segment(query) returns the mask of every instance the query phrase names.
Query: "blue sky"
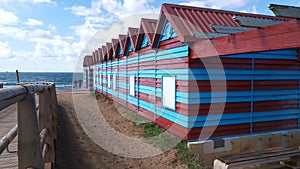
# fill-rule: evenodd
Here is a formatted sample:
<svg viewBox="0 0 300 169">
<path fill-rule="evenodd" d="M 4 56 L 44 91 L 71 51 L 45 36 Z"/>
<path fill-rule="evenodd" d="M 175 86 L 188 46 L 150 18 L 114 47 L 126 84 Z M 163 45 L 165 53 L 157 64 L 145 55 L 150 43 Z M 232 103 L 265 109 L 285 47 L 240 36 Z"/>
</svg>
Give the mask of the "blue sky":
<svg viewBox="0 0 300 169">
<path fill-rule="evenodd" d="M 139 27 L 139 21 L 141 17 L 157 18 L 162 3 L 173 3 L 237 11 L 255 13 L 273 15 L 268 9 L 268 4 L 273 3 L 300 6 L 299 0 L 274 0 L 270 1 L 266 0 L 179 0 L 168 1 L 150 0 L 0 0 L 0 72 L 19 70 L 23 72 L 66 72 L 81 71 L 82 57 L 87 54 L 91 54 L 92 50 L 101 45 L 109 39 L 117 37 L 119 33 L 125 33 L 128 26 L 135 27 Z"/>
</svg>

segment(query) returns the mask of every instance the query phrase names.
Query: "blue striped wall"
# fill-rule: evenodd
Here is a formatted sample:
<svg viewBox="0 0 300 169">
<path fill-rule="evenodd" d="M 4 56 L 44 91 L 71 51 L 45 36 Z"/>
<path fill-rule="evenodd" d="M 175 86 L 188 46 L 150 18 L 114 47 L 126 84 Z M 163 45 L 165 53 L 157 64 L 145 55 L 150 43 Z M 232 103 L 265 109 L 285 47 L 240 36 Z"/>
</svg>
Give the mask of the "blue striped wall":
<svg viewBox="0 0 300 169">
<path fill-rule="evenodd" d="M 173 110 L 167 109 L 162 106 L 156 106 L 150 103 L 122 93 L 112 90 L 113 81 L 111 76 L 116 73 L 118 77 L 125 77 L 128 79 L 130 74 L 134 74 L 136 78 L 162 78 L 162 76 L 175 76 L 177 80 L 191 81 L 196 80 L 281 80 L 300 80 L 300 70 L 253 70 L 227 69 L 223 70 L 215 69 L 173 69 L 151 70 L 120 71 L 116 72 L 110 68 L 124 65 L 135 64 L 139 62 L 145 62 L 157 60 L 164 60 L 168 59 L 188 57 L 189 53 L 188 46 L 182 46 L 153 53 L 141 55 L 137 57 L 128 58 L 118 61 L 108 62 L 96 65 L 96 68 L 105 68 L 107 71 L 99 72 L 95 72 L 98 76 L 102 75 L 106 76 L 110 73 L 111 77 L 111 88 L 104 87 L 97 84 L 96 88 L 101 91 L 104 91 L 125 101 L 154 113 L 180 125 L 186 128 L 223 125 L 250 123 L 294 119 L 300 117 L 300 101 L 298 109 L 291 109 L 271 111 L 253 112 L 244 112 L 224 114 L 211 115 L 199 116 L 185 116 Z M 300 85 L 298 90 L 267 90 L 253 91 L 253 87 L 248 91 L 213 92 L 186 92 L 176 91 L 176 102 L 186 104 L 203 104 L 229 102 L 249 102 L 253 103 L 259 101 L 284 100 L 291 100 L 296 99 L 300 100 Z M 276 60 L 280 59 L 289 60 L 297 60 L 297 50 L 279 50 L 273 51 L 234 55 L 222 56 L 222 58 L 249 58 L 253 61 L 256 59 L 271 59 Z M 134 91 L 162 98 L 162 93 L 161 88 L 158 88 L 136 84 Z M 117 87 L 125 89 L 129 91 L 128 81 L 127 83 L 117 81 Z M 102 84 L 108 84 L 107 79 L 102 79 Z M 98 83 L 101 80 L 97 79 Z"/>
</svg>

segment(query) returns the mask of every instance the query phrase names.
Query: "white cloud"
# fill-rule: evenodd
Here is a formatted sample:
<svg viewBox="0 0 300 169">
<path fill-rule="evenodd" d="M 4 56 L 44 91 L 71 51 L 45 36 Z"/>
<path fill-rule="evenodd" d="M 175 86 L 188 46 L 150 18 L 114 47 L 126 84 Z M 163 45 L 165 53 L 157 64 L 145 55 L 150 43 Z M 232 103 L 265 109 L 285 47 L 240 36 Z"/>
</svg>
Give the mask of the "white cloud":
<svg viewBox="0 0 300 169">
<path fill-rule="evenodd" d="M 31 59 L 41 58 L 39 59 L 46 57 L 50 57 L 51 55 L 50 56 L 50 51 L 51 51 L 47 46 L 40 43 L 37 43 L 35 46 L 35 56 L 37 57 Z"/>
<path fill-rule="evenodd" d="M 63 46 L 69 43 L 68 41 L 71 40 L 73 40 L 72 37 L 63 37 L 59 35 L 52 35 L 52 34 L 49 30 L 35 29 L 35 30 L 28 33 L 27 35 L 27 39 L 31 42 L 39 43 L 44 45 L 59 46 Z"/>
<path fill-rule="evenodd" d="M 0 21 L 0 25 L 14 25 L 18 23 L 19 21 L 19 17 L 14 14 L 14 13 L 9 11 L 5 11 L 5 10 L 0 8 L 0 14 L 1 18 Z"/>
<path fill-rule="evenodd" d="M 12 51 L 10 45 L 8 41 L 4 41 L 6 42 L 0 42 L 0 58 L 8 58 L 12 57 Z"/>
<path fill-rule="evenodd" d="M 79 37 L 80 41 L 73 44 L 73 48 L 81 50 L 78 52 L 83 54 L 82 55 L 90 54 L 94 50 L 106 42 L 111 40 L 113 38 L 118 38 L 119 33 L 126 34 L 128 27 L 139 27 L 140 22 L 140 18 L 144 17 L 149 18 L 158 18 L 159 8 L 155 8 L 147 5 L 154 0 L 126 0 L 122 1 L 118 0 L 91 0 L 91 7 L 81 6 L 75 5 L 69 8 L 65 8 L 65 10 L 70 10 L 75 16 L 84 18 L 84 23 L 80 25 L 72 26 L 71 29 L 73 29 L 75 35 Z"/>
<path fill-rule="evenodd" d="M 29 31 L 22 29 L 18 27 L 8 26 L 1 26 L 0 24 L 0 35 L 1 35 L 12 38 L 20 40 L 25 40 L 27 35 Z"/>
<path fill-rule="evenodd" d="M 55 26 L 51 24 L 50 25 L 49 23 L 48 28 L 51 32 L 56 32 L 57 29 L 56 26 Z"/>
<path fill-rule="evenodd" d="M 250 2 L 252 1 L 248 0 L 233 0 L 227 1 L 221 0 L 223 1 L 217 0 L 189 0 L 187 1 L 179 4 L 184 5 L 192 6 L 205 7 L 209 7 L 218 9 L 225 8 L 235 8 L 242 7 L 246 5 Z"/>
<path fill-rule="evenodd" d="M 46 3 L 51 4 L 56 6 L 58 4 L 52 0 L 3 0 L 1 1 L 8 2 L 27 2 L 36 4 L 41 3 Z"/>
<path fill-rule="evenodd" d="M 39 20 L 31 18 L 27 19 L 27 21 L 25 23 L 25 25 L 32 26 L 39 26 L 43 25 L 43 22 Z"/>
<path fill-rule="evenodd" d="M 35 4 L 40 3 L 46 3 L 54 5 L 56 5 L 56 2 L 55 2 L 51 0 L 18 0 L 16 1 L 24 2 L 37 3 Z"/>
<path fill-rule="evenodd" d="M 257 14 L 258 13 L 256 7 L 257 6 L 253 6 L 251 7 L 247 8 L 249 9 L 245 9 L 238 12 L 248 13 L 252 13 Z"/>
<path fill-rule="evenodd" d="M 76 59 L 70 56 L 67 56 L 66 59 L 67 62 L 75 62 L 76 60 Z"/>
</svg>

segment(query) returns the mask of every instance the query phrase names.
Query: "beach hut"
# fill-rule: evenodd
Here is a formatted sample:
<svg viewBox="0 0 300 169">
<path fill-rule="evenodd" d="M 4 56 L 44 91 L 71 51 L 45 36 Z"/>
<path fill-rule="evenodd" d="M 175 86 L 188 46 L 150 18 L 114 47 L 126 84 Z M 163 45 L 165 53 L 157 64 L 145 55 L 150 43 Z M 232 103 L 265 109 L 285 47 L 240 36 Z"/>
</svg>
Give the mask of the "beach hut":
<svg viewBox="0 0 300 169">
<path fill-rule="evenodd" d="M 84 87 L 90 89 L 88 90 L 93 90 L 93 82 L 94 84 L 93 77 L 94 76 L 93 73 L 94 73 L 93 66 L 93 56 L 87 55 L 89 56 L 85 56 L 84 59 L 83 65 L 84 69 L 82 70 L 84 70 L 83 85 Z"/>
<path fill-rule="evenodd" d="M 187 140 L 196 140 L 210 138 L 244 135 L 282 130 L 296 129 L 300 127 L 300 66 L 299 61 L 300 35 L 300 21 L 284 14 L 273 16 L 260 15 L 171 4 L 163 4 L 158 20 L 148 19 L 142 19 L 139 29 L 129 28 L 126 37 L 119 37 L 119 41 L 113 40 L 111 45 L 102 46 L 104 61 L 100 67 L 106 68 L 99 70 L 102 77 L 100 92 L 104 94 L 162 127 Z M 84 70 L 91 65 L 84 63 Z"/>
</svg>

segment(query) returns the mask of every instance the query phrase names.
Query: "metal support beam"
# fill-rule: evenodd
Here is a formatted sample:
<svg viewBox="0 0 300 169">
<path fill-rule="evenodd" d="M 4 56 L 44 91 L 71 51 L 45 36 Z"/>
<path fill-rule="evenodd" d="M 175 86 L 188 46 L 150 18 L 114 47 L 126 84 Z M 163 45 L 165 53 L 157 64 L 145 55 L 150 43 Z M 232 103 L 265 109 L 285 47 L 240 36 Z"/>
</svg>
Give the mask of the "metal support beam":
<svg viewBox="0 0 300 169">
<path fill-rule="evenodd" d="M 300 18 L 300 7 L 290 6 L 274 4 L 270 4 L 269 7 L 269 9 L 273 12 L 275 16 L 282 17 L 296 18 Z"/>
<path fill-rule="evenodd" d="M 255 29 L 253 28 L 244 27 L 230 26 L 215 25 L 211 25 L 211 27 L 216 33 L 227 34 L 233 34 L 246 31 Z"/>
<path fill-rule="evenodd" d="M 223 36 L 227 36 L 229 34 L 217 33 L 204 32 L 200 32 L 194 31 L 196 32 L 193 32 L 194 37 L 196 37 L 198 39 L 211 39 Z"/>
<path fill-rule="evenodd" d="M 251 17 L 238 16 L 234 16 L 233 19 L 235 21 L 239 23 L 241 25 L 239 26 L 254 27 L 263 27 L 272 25 L 282 23 L 283 21 L 274 20 L 268 19 L 257 18 Z"/>
</svg>

